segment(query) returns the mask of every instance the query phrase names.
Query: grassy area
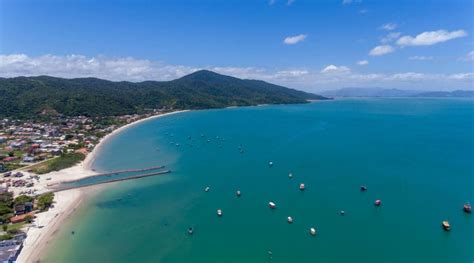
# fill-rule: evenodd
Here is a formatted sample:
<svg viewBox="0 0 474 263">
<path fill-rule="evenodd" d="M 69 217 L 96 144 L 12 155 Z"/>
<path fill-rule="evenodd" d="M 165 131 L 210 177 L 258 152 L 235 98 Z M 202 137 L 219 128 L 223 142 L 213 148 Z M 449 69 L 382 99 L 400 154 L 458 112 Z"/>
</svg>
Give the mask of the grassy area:
<svg viewBox="0 0 474 263">
<path fill-rule="evenodd" d="M 79 153 L 72 153 L 68 154 L 63 154 L 60 156 L 33 166 L 29 167 L 29 171 L 30 170 L 35 173 L 39 174 L 43 174 L 48 173 L 54 171 L 58 171 L 66 168 L 71 167 L 83 160 L 84 160 L 85 156 L 83 154 Z"/>
<path fill-rule="evenodd" d="M 20 168 L 25 166 L 18 163 L 10 162 L 12 163 L 5 163 L 5 167 L 7 171 L 10 171 Z"/>
<path fill-rule="evenodd" d="M 27 223 L 25 222 L 19 222 L 21 223 L 12 224 L 8 224 L 7 232 L 8 231 L 18 231 L 22 229 Z"/>
</svg>

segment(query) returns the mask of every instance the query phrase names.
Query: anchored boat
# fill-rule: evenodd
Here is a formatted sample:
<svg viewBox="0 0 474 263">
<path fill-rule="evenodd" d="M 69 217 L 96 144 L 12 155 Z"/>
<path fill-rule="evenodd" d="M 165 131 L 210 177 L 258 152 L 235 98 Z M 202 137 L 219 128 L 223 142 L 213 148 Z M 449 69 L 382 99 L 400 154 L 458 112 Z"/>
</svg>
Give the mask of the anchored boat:
<svg viewBox="0 0 474 263">
<path fill-rule="evenodd" d="M 276 204 L 273 202 L 269 202 L 268 204 L 269 208 L 274 209 L 276 208 Z"/>
<path fill-rule="evenodd" d="M 472 208 L 470 204 L 469 203 L 465 203 L 467 204 L 464 204 L 463 208 L 464 212 L 469 213 L 473 212 L 472 211 Z"/>
<path fill-rule="evenodd" d="M 445 231 L 450 231 L 450 225 L 448 221 L 442 221 L 442 226 Z"/>
</svg>

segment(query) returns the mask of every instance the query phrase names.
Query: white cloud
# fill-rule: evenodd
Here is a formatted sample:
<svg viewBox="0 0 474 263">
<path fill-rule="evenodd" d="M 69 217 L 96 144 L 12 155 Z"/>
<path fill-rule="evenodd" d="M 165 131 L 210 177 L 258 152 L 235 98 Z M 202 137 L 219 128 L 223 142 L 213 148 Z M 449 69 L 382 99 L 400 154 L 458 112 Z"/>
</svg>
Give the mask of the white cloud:
<svg viewBox="0 0 474 263">
<path fill-rule="evenodd" d="M 467 36 L 467 33 L 463 30 L 451 31 L 451 32 L 444 30 L 439 30 L 435 31 L 429 31 L 421 33 L 414 37 L 410 36 L 403 36 L 397 40 L 397 44 L 401 46 L 427 46 L 448 41 L 454 39 Z"/>
<path fill-rule="evenodd" d="M 364 15 L 368 13 L 370 11 L 367 9 L 362 9 L 358 11 L 359 14 Z"/>
<path fill-rule="evenodd" d="M 448 75 L 448 79 L 458 80 L 471 81 L 471 82 L 474 81 L 474 73 L 470 72 L 472 73 L 460 73 Z M 471 84 L 472 86 L 472 83 Z"/>
<path fill-rule="evenodd" d="M 467 89 L 474 90 L 474 72 L 463 72 L 448 74 L 434 74 L 414 72 L 400 72 L 392 74 L 374 73 L 360 74 L 345 66 L 330 65 L 321 70 L 306 68 L 287 68 L 277 69 L 250 67 L 225 67 L 209 66 L 205 68 L 219 73 L 247 79 L 258 79 L 285 86 L 315 92 L 322 90 L 351 86 L 398 88 L 429 90 Z M 183 65 L 172 65 L 157 61 L 127 57 L 123 58 L 114 58 L 102 56 L 90 57 L 79 55 L 58 56 L 48 55 L 33 57 L 23 54 L 13 54 L 9 55 L 0 55 L 0 77 L 48 75 L 67 78 L 94 77 L 116 81 L 172 80 L 203 68 Z"/>
<path fill-rule="evenodd" d="M 292 5 L 295 1 L 296 0 L 287 0 L 287 5 Z"/>
<path fill-rule="evenodd" d="M 384 55 L 390 53 L 391 53 L 395 50 L 394 49 L 392 46 L 388 45 L 381 45 L 374 47 L 369 53 L 369 55 L 374 56 L 379 56 Z"/>
<path fill-rule="evenodd" d="M 410 59 L 408 60 L 419 60 L 421 61 L 432 60 L 435 58 L 431 56 L 412 56 L 408 58 Z"/>
<path fill-rule="evenodd" d="M 469 52 L 465 57 L 460 58 L 460 60 L 465 61 L 474 61 L 474 51 Z"/>
<path fill-rule="evenodd" d="M 389 33 L 381 39 L 381 43 L 388 43 L 393 41 L 400 37 L 401 33 L 399 32 L 392 32 L 390 33 Z"/>
<path fill-rule="evenodd" d="M 268 0 L 268 5 L 274 5 L 276 0 Z"/>
<path fill-rule="evenodd" d="M 387 24 L 382 24 L 384 25 L 380 26 L 380 30 L 381 29 L 389 31 L 395 30 L 398 26 L 396 23 L 385 23 Z"/>
<path fill-rule="evenodd" d="M 345 66 L 341 66 L 329 65 L 322 69 L 321 72 L 322 73 L 328 74 L 327 73 L 331 74 L 335 74 L 350 73 L 351 69 Z"/>
<path fill-rule="evenodd" d="M 303 41 L 307 38 L 307 35 L 305 34 L 298 34 L 300 35 L 286 37 L 283 42 L 288 45 L 291 45 L 296 44 Z"/>
<path fill-rule="evenodd" d="M 359 4 L 363 1 L 361 0 L 342 0 L 342 4 L 345 5 L 349 5 L 354 3 L 355 4 Z"/>
<path fill-rule="evenodd" d="M 294 70 L 285 70 L 277 71 L 275 75 L 275 76 L 282 77 L 298 77 L 303 76 L 309 74 L 309 71 L 307 70 L 298 70 L 292 69 Z"/>
<path fill-rule="evenodd" d="M 367 65 L 370 63 L 366 60 L 361 60 L 356 63 L 359 65 Z"/>
</svg>

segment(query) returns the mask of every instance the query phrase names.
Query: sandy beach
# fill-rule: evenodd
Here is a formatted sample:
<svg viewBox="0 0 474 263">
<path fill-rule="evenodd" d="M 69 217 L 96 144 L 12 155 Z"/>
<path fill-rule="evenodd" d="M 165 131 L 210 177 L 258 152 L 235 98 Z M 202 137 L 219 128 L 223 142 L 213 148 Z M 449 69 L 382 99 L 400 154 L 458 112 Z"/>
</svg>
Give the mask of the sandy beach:
<svg viewBox="0 0 474 263">
<path fill-rule="evenodd" d="M 176 111 L 163 114 L 159 115 L 151 116 L 147 118 L 141 119 L 131 123 L 127 124 L 116 129 L 107 135 L 102 138 L 99 143 L 94 149 L 91 153 L 90 152 L 84 161 L 83 160 L 83 165 L 87 170 L 91 170 L 91 167 L 95 159 L 96 154 L 100 151 L 101 147 L 105 144 L 105 142 L 111 138 L 124 130 L 136 125 L 140 124 L 140 123 L 154 119 L 163 117 L 180 113 L 187 112 L 190 110 L 182 110 L 180 111 Z"/>
<path fill-rule="evenodd" d="M 24 246 L 16 262 L 38 262 L 46 248 L 51 242 L 58 231 L 63 221 L 71 216 L 81 204 L 87 194 L 92 194 L 94 190 L 105 186 L 94 186 L 92 187 L 63 191 L 55 193 L 54 206 L 47 211 L 36 214 L 36 218 L 34 224 L 27 229 L 27 237 L 24 242 Z M 56 184 L 61 182 L 80 179 L 98 174 L 91 168 L 97 155 L 101 148 L 107 141 L 126 129 L 146 121 L 178 113 L 186 112 L 188 110 L 182 110 L 144 118 L 120 127 L 102 138 L 90 154 L 88 154 L 84 161 L 72 167 L 59 171 L 41 175 L 39 180 L 34 186 L 40 193 L 49 191 L 48 185 Z M 14 190 L 15 196 L 24 189 L 18 188 Z"/>
</svg>

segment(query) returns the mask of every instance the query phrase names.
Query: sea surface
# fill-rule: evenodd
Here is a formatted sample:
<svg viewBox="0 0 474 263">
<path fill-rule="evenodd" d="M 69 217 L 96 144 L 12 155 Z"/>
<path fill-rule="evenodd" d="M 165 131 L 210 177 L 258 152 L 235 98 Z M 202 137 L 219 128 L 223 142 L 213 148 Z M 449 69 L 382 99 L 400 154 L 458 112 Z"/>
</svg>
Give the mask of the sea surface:
<svg viewBox="0 0 474 263">
<path fill-rule="evenodd" d="M 48 251 L 45 262 L 169 262 L 177 263 L 212 262 L 474 262 L 474 215 L 462 212 L 464 202 L 474 203 L 474 100 L 462 99 L 348 99 L 318 102 L 302 105 L 268 106 L 196 111 L 173 115 L 144 122 L 123 131 L 105 144 L 92 167 L 102 172 L 165 165 L 172 173 L 158 176 L 110 184 L 83 205 L 71 220 L 67 221 Z M 441 227 L 442 220 L 449 220 L 452 230 L 446 233 Z M 268 209 L 268 201 L 276 202 L 276 210 Z M 309 235 L 309 227 L 317 228 L 317 236 Z M 376 199 L 383 200 L 380 207 L 373 206 Z M 186 233 L 189 227 L 195 229 L 192 237 Z M 216 209 L 222 209 L 223 217 L 216 216 Z M 298 189 L 301 182 L 307 187 L 303 192 Z M 366 192 L 360 192 L 360 185 L 368 186 Z M 292 224 L 287 223 L 287 216 L 295 218 Z M 236 197 L 236 190 L 241 190 L 241 197 Z M 210 185 L 209 193 L 203 190 Z"/>
</svg>

